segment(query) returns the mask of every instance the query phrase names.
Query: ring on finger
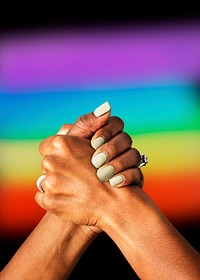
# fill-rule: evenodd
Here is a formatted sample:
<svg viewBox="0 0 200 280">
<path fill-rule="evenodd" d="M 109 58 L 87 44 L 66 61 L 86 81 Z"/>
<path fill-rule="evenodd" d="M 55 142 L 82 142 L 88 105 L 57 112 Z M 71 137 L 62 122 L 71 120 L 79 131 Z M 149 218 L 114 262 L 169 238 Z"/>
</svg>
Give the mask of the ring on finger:
<svg viewBox="0 0 200 280">
<path fill-rule="evenodd" d="M 45 192 L 43 188 L 42 187 L 42 183 L 46 176 L 46 174 L 45 176 L 44 174 L 40 176 L 37 180 L 37 187 L 40 192 L 44 193 Z"/>
<path fill-rule="evenodd" d="M 139 164 L 138 167 L 138 168 L 142 168 L 141 167 L 146 165 L 148 162 L 149 161 L 147 155 L 145 154 L 140 154 L 141 159 Z"/>
</svg>

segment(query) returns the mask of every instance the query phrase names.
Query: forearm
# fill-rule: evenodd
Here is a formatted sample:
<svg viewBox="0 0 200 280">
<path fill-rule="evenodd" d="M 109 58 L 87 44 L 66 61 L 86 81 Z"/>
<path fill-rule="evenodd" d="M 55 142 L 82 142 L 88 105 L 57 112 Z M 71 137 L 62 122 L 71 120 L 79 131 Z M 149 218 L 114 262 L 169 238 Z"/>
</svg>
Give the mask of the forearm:
<svg viewBox="0 0 200 280">
<path fill-rule="evenodd" d="M 139 188 L 134 188 L 130 190 L 121 189 L 119 195 L 116 195 L 113 204 L 110 203 L 112 209 L 106 222 L 104 228 L 103 228 L 118 246 L 132 267 L 141 279 L 195 279 L 200 279 L 200 256 L 169 222 L 159 210 L 148 196 Z"/>
<path fill-rule="evenodd" d="M 20 248 L 8 264 L 3 270 L 0 275 L 0 279 L 5 280 L 15 279 L 16 280 L 34 280 L 41 279 L 55 280 L 66 279 L 69 275 L 83 253 L 95 237 L 94 234 L 87 235 L 81 228 L 70 222 L 66 222 L 60 218 L 52 214 L 46 213 L 41 221 Z"/>
</svg>

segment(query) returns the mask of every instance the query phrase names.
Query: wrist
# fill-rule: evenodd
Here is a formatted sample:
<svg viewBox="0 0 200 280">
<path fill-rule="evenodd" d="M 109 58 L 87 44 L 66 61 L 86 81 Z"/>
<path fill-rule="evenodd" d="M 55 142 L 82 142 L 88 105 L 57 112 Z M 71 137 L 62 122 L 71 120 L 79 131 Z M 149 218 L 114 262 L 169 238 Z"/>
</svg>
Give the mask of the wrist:
<svg viewBox="0 0 200 280">
<path fill-rule="evenodd" d="M 48 226 L 51 225 L 52 231 L 55 235 L 59 233 L 60 238 L 64 244 L 65 243 L 68 242 L 70 238 L 77 239 L 79 243 L 80 242 L 87 243 L 91 242 L 98 234 L 99 233 L 98 229 L 91 227 L 79 225 L 77 225 L 71 222 L 53 214 L 47 211 L 43 219 L 45 223 L 48 223 Z"/>
<path fill-rule="evenodd" d="M 199 275 L 199 255 L 181 235 L 177 231 L 145 192 L 143 192 L 140 188 L 132 186 L 131 188 L 122 188 L 120 194 L 121 200 L 117 196 L 113 203 L 114 206 L 113 211 L 108 211 L 109 215 L 106 221 L 103 225 L 102 229 L 107 233 L 120 249 L 134 270 L 141 279 L 148 279 L 151 274 L 153 279 L 157 277 L 160 279 L 171 279 L 198 279 L 197 275 Z"/>
<path fill-rule="evenodd" d="M 131 186 L 129 187 L 121 188 L 117 188 L 113 190 L 114 194 L 110 200 L 109 198 L 109 205 L 106 209 L 102 215 L 103 219 L 102 218 L 101 226 L 102 230 L 106 232 L 108 235 L 112 234 L 116 235 L 116 232 L 123 232 L 123 229 L 126 233 L 128 229 L 135 234 L 141 233 L 139 232 L 144 230 L 144 224 L 150 219 L 154 220 L 161 219 L 162 215 L 159 210 L 152 201 L 140 187 Z"/>
</svg>

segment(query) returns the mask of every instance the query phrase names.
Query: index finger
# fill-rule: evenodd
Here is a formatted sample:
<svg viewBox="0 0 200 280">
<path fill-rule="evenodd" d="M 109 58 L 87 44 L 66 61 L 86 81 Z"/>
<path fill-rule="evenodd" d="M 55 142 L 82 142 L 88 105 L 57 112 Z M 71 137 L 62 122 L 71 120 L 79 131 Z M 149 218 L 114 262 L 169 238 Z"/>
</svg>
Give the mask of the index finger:
<svg viewBox="0 0 200 280">
<path fill-rule="evenodd" d="M 107 123 L 102 127 L 98 130 L 96 132 L 93 136 L 91 140 L 91 144 L 94 149 L 96 150 L 102 145 L 110 140 L 120 132 L 123 130 L 124 126 L 124 122 L 120 118 L 116 116 L 111 116 L 113 117 L 110 117 Z"/>
<path fill-rule="evenodd" d="M 42 156 L 46 156 L 50 154 L 51 154 L 53 147 L 53 141 L 56 136 L 54 135 L 52 136 L 51 136 L 42 141 L 39 145 L 39 151 Z"/>
</svg>

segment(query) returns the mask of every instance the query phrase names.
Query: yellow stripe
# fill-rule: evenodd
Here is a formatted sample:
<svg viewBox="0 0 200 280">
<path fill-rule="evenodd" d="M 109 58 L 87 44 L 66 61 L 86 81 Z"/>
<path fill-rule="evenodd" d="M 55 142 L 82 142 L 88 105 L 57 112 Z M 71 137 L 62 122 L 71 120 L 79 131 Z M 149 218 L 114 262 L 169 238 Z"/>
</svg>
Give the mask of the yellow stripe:
<svg viewBox="0 0 200 280">
<path fill-rule="evenodd" d="M 199 173 L 200 159 L 200 132 L 193 131 L 195 132 L 183 132 L 159 133 L 140 135 L 132 136 L 133 142 L 133 146 L 137 148 L 142 153 L 148 154 L 149 162 L 143 169 L 145 176 L 148 173 L 152 174 L 157 174 L 166 176 L 173 173 L 177 174 L 183 172 L 188 172 L 192 170 Z M 40 141 L 0 141 L 0 181 L 14 183 L 35 181 L 41 174 L 41 165 L 42 157 L 39 153 L 38 148 Z"/>
<path fill-rule="evenodd" d="M 23 182 L 29 182 L 36 179 L 41 173 L 41 165 L 42 157 L 39 152 L 38 148 L 40 141 L 0 141 L 0 159 L 1 157 L 0 166 L 1 181 L 6 182 L 14 183 Z"/>
<path fill-rule="evenodd" d="M 162 174 L 166 176 L 169 174 L 176 174 L 184 172 L 188 172 L 192 170 L 199 173 L 200 169 L 200 132 L 196 131 L 190 132 L 173 132 L 148 134 L 142 135 L 137 135 L 132 137 L 133 141 L 133 146 L 137 148 L 141 153 L 145 153 L 149 159 L 149 163 L 141 170 L 145 171 L 145 174 L 152 173 L 161 175 Z"/>
</svg>

